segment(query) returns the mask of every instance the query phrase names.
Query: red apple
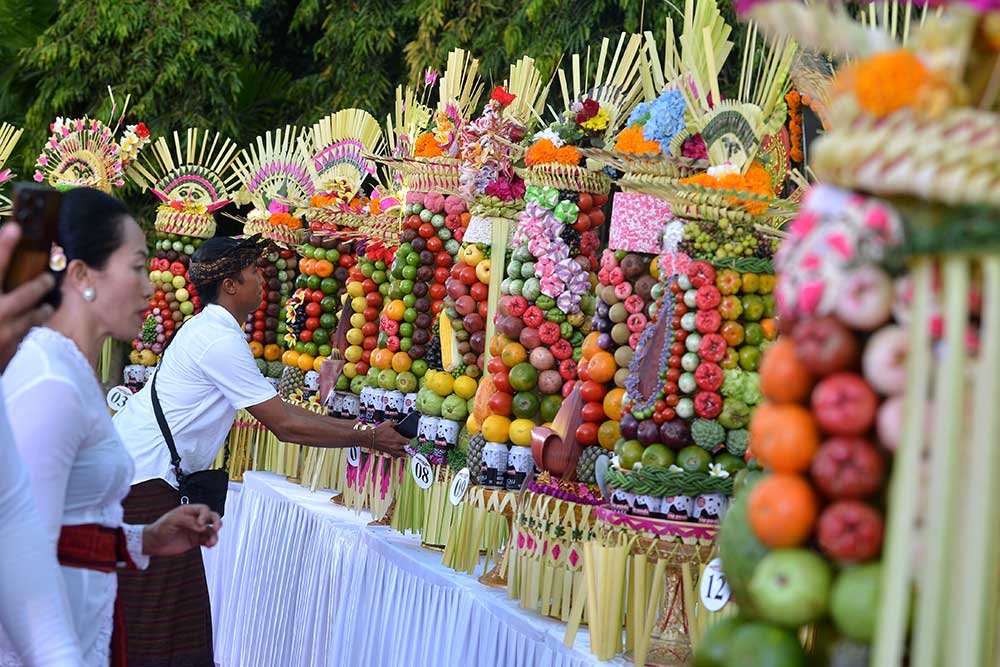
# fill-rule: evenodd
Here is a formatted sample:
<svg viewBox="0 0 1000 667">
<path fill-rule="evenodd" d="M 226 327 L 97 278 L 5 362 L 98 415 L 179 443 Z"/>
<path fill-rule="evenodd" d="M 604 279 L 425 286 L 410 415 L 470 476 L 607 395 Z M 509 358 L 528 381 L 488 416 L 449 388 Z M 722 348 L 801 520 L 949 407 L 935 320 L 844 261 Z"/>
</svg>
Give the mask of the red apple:
<svg viewBox="0 0 1000 667">
<path fill-rule="evenodd" d="M 455 299 L 455 309 L 458 313 L 460 315 L 464 316 L 474 312 L 476 309 L 476 302 L 470 295 L 463 295 Z"/>
<path fill-rule="evenodd" d="M 826 441 L 818 451 L 811 465 L 811 474 L 818 489 L 827 497 L 833 499 L 863 499 L 877 492 L 881 486 L 884 476 L 885 467 L 883 459 L 875 446 L 863 438 L 849 437 L 836 437 Z"/>
<path fill-rule="evenodd" d="M 858 563 L 870 560 L 878 556 L 883 542 L 884 522 L 881 514 L 873 508 L 857 500 L 841 500 L 830 505 L 821 513 L 817 526 L 817 538 L 821 551 L 831 559 L 841 563 Z"/>
<path fill-rule="evenodd" d="M 834 318 L 828 317 L 800 321 L 792 331 L 796 346 L 796 353 L 801 361 L 814 375 L 823 376 L 853 367 L 857 362 L 859 354 L 858 344 L 852 332 Z"/>
<path fill-rule="evenodd" d="M 863 434 L 869 430 L 873 424 L 878 406 L 878 399 L 875 393 L 863 378 L 853 373 L 837 373 L 827 377 L 818 384 L 812 392 L 811 407 L 822 430 L 832 435 L 850 436 Z"/>
</svg>

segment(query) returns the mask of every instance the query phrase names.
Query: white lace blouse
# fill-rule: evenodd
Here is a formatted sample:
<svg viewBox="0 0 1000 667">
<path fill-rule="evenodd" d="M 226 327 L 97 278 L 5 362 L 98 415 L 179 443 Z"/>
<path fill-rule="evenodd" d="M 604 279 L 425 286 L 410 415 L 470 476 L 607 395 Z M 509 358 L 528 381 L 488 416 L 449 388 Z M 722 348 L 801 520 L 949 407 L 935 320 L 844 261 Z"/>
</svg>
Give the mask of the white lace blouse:
<svg viewBox="0 0 1000 667">
<path fill-rule="evenodd" d="M 14 439 L 27 468 L 43 528 L 51 547 L 55 551 L 62 526 L 94 523 L 114 528 L 124 526 L 131 557 L 141 567 L 148 565 L 148 558 L 141 555 L 141 526 L 123 525 L 122 499 L 128 494 L 134 470 L 132 461 L 115 431 L 104 397 L 90 364 L 72 341 L 49 328 L 36 328 L 28 334 L 3 376 L 3 388 Z M 86 667 L 108 667 L 118 575 L 77 568 L 61 567 L 74 624 Z M 0 636 L 0 666 L 16 665 L 8 638 Z"/>
</svg>

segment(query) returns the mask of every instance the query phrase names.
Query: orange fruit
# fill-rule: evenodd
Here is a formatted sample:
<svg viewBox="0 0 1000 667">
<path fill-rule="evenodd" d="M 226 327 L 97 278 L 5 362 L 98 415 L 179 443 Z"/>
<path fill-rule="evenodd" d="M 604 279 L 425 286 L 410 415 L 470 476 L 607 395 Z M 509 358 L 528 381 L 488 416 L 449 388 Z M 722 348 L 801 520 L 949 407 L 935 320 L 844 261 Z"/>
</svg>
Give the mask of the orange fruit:
<svg viewBox="0 0 1000 667">
<path fill-rule="evenodd" d="M 777 337 L 778 329 L 777 319 L 772 318 L 761 319 L 759 323 L 762 328 L 764 336 L 766 340 L 773 340 Z"/>
<path fill-rule="evenodd" d="M 405 303 L 401 300 L 391 300 L 386 306 L 385 311 L 386 315 L 391 319 L 398 321 L 402 321 L 406 308 Z"/>
<path fill-rule="evenodd" d="M 608 418 L 616 422 L 621 421 L 623 412 L 622 405 L 625 393 L 624 389 L 616 387 L 608 392 L 605 396 L 603 402 L 604 411 Z"/>
<path fill-rule="evenodd" d="M 312 370 L 317 371 L 315 372 L 320 372 L 322 363 L 330 357 L 318 356 L 314 358 Z"/>
<path fill-rule="evenodd" d="M 616 442 L 621 438 L 620 430 L 618 421 L 609 420 L 602 423 L 598 430 L 598 442 L 604 449 L 613 450 Z"/>
<path fill-rule="evenodd" d="M 499 356 L 504 348 L 510 341 L 507 337 L 497 333 L 490 341 L 490 354 L 493 356 Z"/>
<path fill-rule="evenodd" d="M 301 354 L 298 359 L 298 368 L 303 371 L 307 372 L 313 369 L 315 360 L 313 356 L 308 354 Z"/>
<path fill-rule="evenodd" d="M 299 273 L 308 273 L 305 268 L 308 266 L 307 261 L 313 261 L 303 257 L 299 261 Z"/>
<path fill-rule="evenodd" d="M 260 343 L 256 341 L 249 342 L 250 349 L 254 358 L 259 358 L 263 356 L 264 352 L 264 346 Z"/>
<path fill-rule="evenodd" d="M 398 373 L 408 371 L 412 365 L 412 361 L 409 355 L 403 351 L 399 351 L 394 353 L 391 359 L 391 368 Z"/>
<path fill-rule="evenodd" d="M 593 331 L 585 337 L 581 348 L 582 358 L 589 359 L 602 349 L 597 345 L 600 338 L 600 333 L 597 331 Z"/>
<path fill-rule="evenodd" d="M 750 526 L 759 540 L 768 547 L 775 548 L 795 547 L 804 543 L 811 537 L 817 514 L 817 500 L 816 495 L 809 483 L 803 478 L 797 475 L 776 473 L 764 478 L 753 487 L 749 499 L 748 514 Z"/>
<path fill-rule="evenodd" d="M 264 347 L 263 352 L 264 359 L 269 362 L 278 360 L 282 355 L 281 348 L 275 344 L 269 344 Z"/>
<path fill-rule="evenodd" d="M 794 341 L 789 336 L 778 340 L 764 353 L 760 367 L 760 388 L 763 396 L 776 403 L 793 403 L 804 402 L 808 397 L 814 382 L 814 378 L 808 369 L 802 364 L 797 355 Z"/>
<path fill-rule="evenodd" d="M 287 366 L 296 367 L 298 366 L 298 359 L 301 354 L 293 350 L 289 350 L 283 353 L 281 360 L 283 364 Z"/>
<path fill-rule="evenodd" d="M 611 381 L 618 369 L 617 364 L 612 354 L 602 350 L 594 354 L 589 361 L 587 365 L 587 374 L 590 380 L 600 383 L 605 383 Z"/>
<path fill-rule="evenodd" d="M 334 267 L 332 263 L 325 259 L 317 260 L 314 267 L 315 275 L 325 278 L 331 276 L 334 270 Z"/>
<path fill-rule="evenodd" d="M 805 471 L 810 465 L 819 447 L 819 434 L 817 425 L 810 411 L 799 404 L 781 404 L 765 403 L 758 408 L 753 416 L 750 427 L 750 441 L 754 456 L 763 467 L 779 473 L 796 473 Z"/>
<path fill-rule="evenodd" d="M 381 370 L 385 370 L 391 367 L 393 359 L 393 352 L 383 348 L 373 352 L 371 356 L 371 364 Z"/>
<path fill-rule="evenodd" d="M 505 366 L 512 368 L 516 365 L 525 361 L 527 356 L 524 346 L 519 343 L 514 342 L 510 342 L 503 347 L 500 356 Z"/>
</svg>

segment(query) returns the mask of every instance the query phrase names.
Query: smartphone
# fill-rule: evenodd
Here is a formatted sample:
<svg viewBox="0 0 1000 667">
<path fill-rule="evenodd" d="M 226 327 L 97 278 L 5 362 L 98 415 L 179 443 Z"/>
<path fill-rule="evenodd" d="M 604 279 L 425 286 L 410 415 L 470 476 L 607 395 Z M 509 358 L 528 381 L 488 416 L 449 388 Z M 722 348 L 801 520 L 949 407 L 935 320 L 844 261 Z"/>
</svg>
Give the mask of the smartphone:
<svg viewBox="0 0 1000 667">
<path fill-rule="evenodd" d="M 394 425 L 394 429 L 402 436 L 411 439 L 416 437 L 418 424 L 420 416 L 419 412 L 411 412 L 402 420 L 398 424 Z"/>
<path fill-rule="evenodd" d="M 30 183 L 18 183 L 14 185 L 13 219 L 21 228 L 21 237 L 15 250 L 3 284 L 5 292 L 9 292 L 40 275 L 49 268 L 52 245 L 57 242 L 59 213 L 61 202 L 61 194 L 56 190 L 43 186 Z"/>
</svg>

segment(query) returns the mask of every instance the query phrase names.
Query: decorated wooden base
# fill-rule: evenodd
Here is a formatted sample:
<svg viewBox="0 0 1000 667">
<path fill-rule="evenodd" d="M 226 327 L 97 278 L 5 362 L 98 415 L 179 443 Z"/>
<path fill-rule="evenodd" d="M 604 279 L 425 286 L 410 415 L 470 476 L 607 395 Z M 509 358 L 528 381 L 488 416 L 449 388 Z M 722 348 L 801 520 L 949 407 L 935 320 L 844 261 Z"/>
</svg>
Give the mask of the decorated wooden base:
<svg viewBox="0 0 1000 667">
<path fill-rule="evenodd" d="M 671 666 L 689 664 L 693 646 L 704 629 L 722 615 L 733 613 L 734 605 L 727 605 L 719 612 L 710 612 L 700 604 L 697 591 L 702 572 L 715 553 L 714 541 L 717 529 L 710 526 L 630 516 L 604 507 L 595 510 L 593 538 L 582 547 L 592 650 L 600 660 L 609 660 L 622 651 L 637 664 Z M 571 646 L 583 614 L 583 605 L 574 608 L 567 630 L 566 643 Z M 622 645 L 622 627 L 625 631 L 625 641 Z"/>
<path fill-rule="evenodd" d="M 484 583 L 502 581 L 501 587 L 506 587 L 506 569 L 503 565 L 504 548 L 508 543 L 511 522 L 516 509 L 517 494 L 503 490 L 475 486 L 470 488 L 458 506 L 442 560 L 446 566 L 457 571 L 473 575 L 481 560 L 481 555 L 485 554 L 484 574 L 480 581 Z"/>
</svg>

